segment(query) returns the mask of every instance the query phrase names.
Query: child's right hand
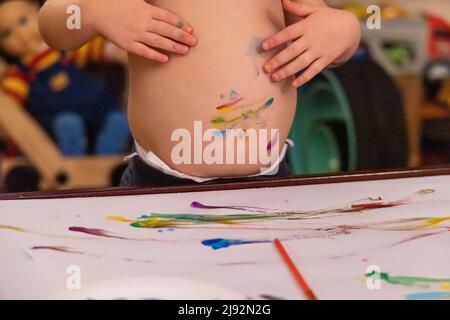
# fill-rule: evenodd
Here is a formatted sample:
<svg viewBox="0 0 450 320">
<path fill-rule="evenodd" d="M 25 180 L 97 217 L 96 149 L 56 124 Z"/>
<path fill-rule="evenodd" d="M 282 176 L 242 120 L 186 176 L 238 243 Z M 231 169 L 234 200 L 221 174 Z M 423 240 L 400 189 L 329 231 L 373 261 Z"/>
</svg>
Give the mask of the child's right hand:
<svg viewBox="0 0 450 320">
<path fill-rule="evenodd" d="M 87 1 L 90 5 L 88 18 L 90 24 L 94 29 L 119 47 L 131 53 L 157 62 L 164 63 L 169 60 L 168 55 L 160 51 L 172 52 L 183 55 L 189 53 L 189 47 L 196 45 L 197 41 L 196 37 L 192 35 L 193 29 L 189 24 L 175 14 L 166 10 L 152 5 L 143 0 L 98 0 L 96 1 Z"/>
</svg>

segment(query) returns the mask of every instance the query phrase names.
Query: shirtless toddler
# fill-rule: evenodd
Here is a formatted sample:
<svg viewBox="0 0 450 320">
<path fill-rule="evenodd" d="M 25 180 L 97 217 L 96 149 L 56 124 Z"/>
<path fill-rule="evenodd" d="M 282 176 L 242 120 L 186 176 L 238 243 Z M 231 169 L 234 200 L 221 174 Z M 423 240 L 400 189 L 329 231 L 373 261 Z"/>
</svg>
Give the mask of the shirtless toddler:
<svg viewBox="0 0 450 320">
<path fill-rule="evenodd" d="M 329 65 L 342 63 L 349 59 L 358 46 L 360 37 L 359 22 L 350 12 L 330 8 L 321 0 L 229 0 L 225 1 L 211 0 L 48 0 L 40 11 L 40 30 L 48 44 L 61 50 L 74 50 L 99 33 L 129 53 L 130 90 L 129 95 L 128 116 L 138 155 L 131 160 L 123 183 L 127 185 L 158 185 L 194 181 L 201 182 L 219 178 L 258 176 L 268 174 L 284 174 L 286 143 L 297 105 L 297 88 L 307 82 Z M 68 29 L 66 25 L 68 16 L 67 8 L 74 4 L 80 9 L 81 23 L 79 29 Z M 210 144 L 217 141 L 214 148 Z"/>
</svg>

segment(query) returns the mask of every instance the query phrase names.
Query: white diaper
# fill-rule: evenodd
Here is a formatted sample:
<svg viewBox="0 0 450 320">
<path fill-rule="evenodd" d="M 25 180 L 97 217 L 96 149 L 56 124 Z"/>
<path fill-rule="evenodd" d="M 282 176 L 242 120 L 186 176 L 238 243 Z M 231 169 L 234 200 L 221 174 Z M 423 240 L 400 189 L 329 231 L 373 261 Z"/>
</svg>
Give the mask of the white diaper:
<svg viewBox="0 0 450 320">
<path fill-rule="evenodd" d="M 199 183 L 210 181 L 218 179 L 229 178 L 237 178 L 236 176 L 226 177 L 209 177 L 207 178 L 197 177 L 182 173 L 176 170 L 172 169 L 155 154 L 151 151 L 147 151 L 142 147 L 135 141 L 136 152 L 124 158 L 125 162 L 129 160 L 136 156 L 140 156 L 143 161 L 150 166 L 169 175 L 185 179 L 189 179 Z M 256 174 L 245 176 L 243 177 L 254 177 L 264 175 L 275 175 L 278 173 L 279 165 L 286 155 L 288 147 L 294 145 L 292 140 L 287 139 L 279 156 L 277 160 L 268 168 Z"/>
</svg>

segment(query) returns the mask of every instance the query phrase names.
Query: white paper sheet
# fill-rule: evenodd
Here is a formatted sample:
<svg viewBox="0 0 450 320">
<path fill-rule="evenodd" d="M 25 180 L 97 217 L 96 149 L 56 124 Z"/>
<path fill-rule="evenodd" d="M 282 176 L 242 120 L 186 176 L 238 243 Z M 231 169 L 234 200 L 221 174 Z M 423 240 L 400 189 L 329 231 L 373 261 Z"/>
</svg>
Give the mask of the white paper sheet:
<svg viewBox="0 0 450 320">
<path fill-rule="evenodd" d="M 381 299 L 450 298 L 450 268 L 450 221 L 444 218 L 450 216 L 450 176 L 305 186 L 193 193 L 53 200 L 0 201 L 0 298 L 44 299 L 70 291 L 66 285 L 68 277 L 67 268 L 73 265 L 81 267 L 81 288 L 109 280 L 122 280 L 146 277 L 180 278 L 204 283 L 236 292 L 245 298 L 258 299 L 269 297 L 288 299 L 305 299 L 304 294 L 294 281 L 292 275 L 272 243 L 274 238 L 280 239 L 319 299 Z M 133 220 L 152 213 L 180 215 L 268 215 L 271 211 L 275 217 L 247 220 L 235 219 L 226 224 L 185 220 L 183 224 L 173 215 L 172 225 L 162 228 L 134 228 L 129 223 L 111 220 L 107 217 L 119 216 Z M 250 206 L 269 209 L 268 213 L 256 213 L 233 209 L 203 209 L 190 207 L 193 200 L 208 206 Z M 240 244 L 214 250 L 201 242 L 209 239 L 230 239 L 256 243 Z M 345 212 L 332 212 L 332 208 L 349 209 L 354 204 L 392 203 L 391 207 Z M 103 237 L 82 232 L 70 231 L 74 227 L 106 230 L 111 237 Z M 371 277 L 365 276 L 369 266 L 376 266 L 382 274 L 377 273 Z M 381 289 L 369 290 L 367 283 L 374 285 L 380 283 Z M 128 298 L 125 292 L 116 298 Z M 391 278 L 378 280 L 378 275 Z M 330 212 L 316 212 L 324 208 Z M 212 291 L 210 298 L 217 298 Z M 54 249 L 64 247 L 61 252 Z M 94 295 L 85 298 L 98 298 Z"/>
</svg>

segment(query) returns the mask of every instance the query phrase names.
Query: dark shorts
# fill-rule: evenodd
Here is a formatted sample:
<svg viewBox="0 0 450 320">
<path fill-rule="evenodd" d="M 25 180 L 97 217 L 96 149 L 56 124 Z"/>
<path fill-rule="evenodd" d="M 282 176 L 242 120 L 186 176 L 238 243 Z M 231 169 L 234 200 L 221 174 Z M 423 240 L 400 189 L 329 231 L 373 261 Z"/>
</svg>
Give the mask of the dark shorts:
<svg viewBox="0 0 450 320">
<path fill-rule="evenodd" d="M 120 185 L 123 186 L 150 187 L 155 187 L 172 186 L 192 184 L 199 184 L 191 180 L 168 175 L 146 164 L 139 156 L 136 156 L 131 159 L 122 177 Z M 286 178 L 291 176 L 291 170 L 285 158 L 280 164 L 278 174 L 271 176 L 265 175 L 254 177 L 243 177 L 220 179 L 213 180 L 201 184 L 212 183 L 226 183 L 239 182 L 252 181 L 269 180 L 275 178 Z"/>
</svg>

